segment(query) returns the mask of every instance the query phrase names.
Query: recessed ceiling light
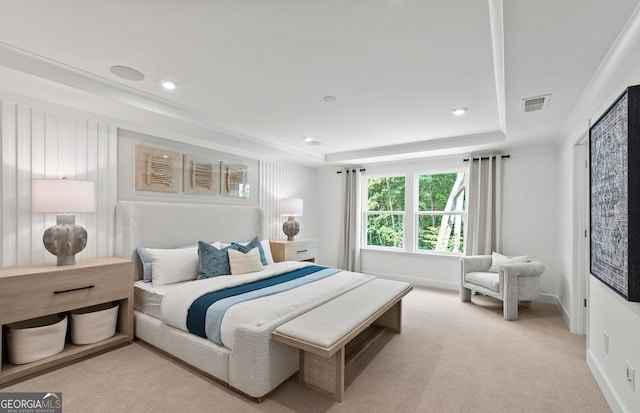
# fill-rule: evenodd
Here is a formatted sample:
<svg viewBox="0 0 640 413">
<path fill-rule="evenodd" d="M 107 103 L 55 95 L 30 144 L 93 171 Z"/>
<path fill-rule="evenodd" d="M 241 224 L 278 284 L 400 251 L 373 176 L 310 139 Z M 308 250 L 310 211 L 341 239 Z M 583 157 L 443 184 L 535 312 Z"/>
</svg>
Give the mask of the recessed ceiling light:
<svg viewBox="0 0 640 413">
<path fill-rule="evenodd" d="M 308 136 L 306 137 L 304 137 L 303 140 L 308 143 L 314 140 L 313 139 L 313 138 Z"/>
<path fill-rule="evenodd" d="M 162 87 L 168 90 L 175 90 L 177 86 L 176 83 L 170 80 L 161 80 L 161 83 Z"/>
<path fill-rule="evenodd" d="M 458 107 L 460 108 L 455 108 L 451 110 L 452 113 L 457 116 L 461 116 L 465 114 L 467 112 L 467 108 L 465 107 Z"/>
<path fill-rule="evenodd" d="M 323 97 L 323 100 L 327 102 L 332 102 L 336 100 L 336 97 L 334 96 L 327 96 Z"/>
<path fill-rule="evenodd" d="M 126 80 L 136 81 L 140 81 L 145 79 L 145 75 L 139 71 L 129 67 L 125 66 L 111 66 L 110 69 L 111 73 L 117 76 Z"/>
</svg>

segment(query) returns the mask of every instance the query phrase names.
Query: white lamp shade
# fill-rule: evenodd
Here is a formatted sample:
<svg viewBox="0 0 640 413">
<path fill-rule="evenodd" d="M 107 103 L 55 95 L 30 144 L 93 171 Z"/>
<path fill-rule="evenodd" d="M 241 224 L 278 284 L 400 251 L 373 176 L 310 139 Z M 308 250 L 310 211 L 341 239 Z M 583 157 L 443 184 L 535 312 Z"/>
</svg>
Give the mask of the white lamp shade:
<svg viewBox="0 0 640 413">
<path fill-rule="evenodd" d="M 279 204 L 280 214 L 288 216 L 303 216 L 303 199 L 287 198 L 289 199 L 282 199 Z"/>
<path fill-rule="evenodd" d="M 32 181 L 32 212 L 57 213 L 95 212 L 95 184 L 91 181 L 84 181 L 64 179 L 37 179 Z"/>
</svg>

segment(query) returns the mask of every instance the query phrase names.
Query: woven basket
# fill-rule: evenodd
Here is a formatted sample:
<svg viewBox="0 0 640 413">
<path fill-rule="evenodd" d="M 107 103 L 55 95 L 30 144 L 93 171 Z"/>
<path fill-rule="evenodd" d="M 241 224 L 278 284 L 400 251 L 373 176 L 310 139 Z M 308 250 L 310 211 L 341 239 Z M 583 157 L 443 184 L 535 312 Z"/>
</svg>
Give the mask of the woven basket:
<svg viewBox="0 0 640 413">
<path fill-rule="evenodd" d="M 112 337 L 116 331 L 119 304 L 107 303 L 99 305 L 71 311 L 71 339 L 73 344 L 80 345 L 90 344 Z"/>
<path fill-rule="evenodd" d="M 67 326 L 67 317 L 58 314 L 19 322 L 10 324 L 6 335 L 8 355 L 9 362 L 13 364 L 25 364 L 46 358 L 59 353 L 64 349 Z"/>
</svg>

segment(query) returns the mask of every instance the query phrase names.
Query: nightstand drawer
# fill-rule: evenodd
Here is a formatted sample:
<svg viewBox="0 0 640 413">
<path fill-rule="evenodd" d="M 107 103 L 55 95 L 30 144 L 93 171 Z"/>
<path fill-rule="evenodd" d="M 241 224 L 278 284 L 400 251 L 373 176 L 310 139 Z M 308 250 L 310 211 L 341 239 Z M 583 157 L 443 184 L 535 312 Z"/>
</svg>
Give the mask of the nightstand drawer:
<svg viewBox="0 0 640 413">
<path fill-rule="evenodd" d="M 4 324 L 37 317 L 47 314 L 62 312 L 115 300 L 131 295 L 133 282 L 133 264 L 128 261 L 98 266 L 86 267 L 79 265 L 57 267 L 49 272 L 38 272 L 17 276 L 3 277 L 0 292 L 0 324 Z"/>
<path fill-rule="evenodd" d="M 271 249 L 274 261 L 276 262 L 287 261 L 315 261 L 317 254 L 317 244 L 315 239 L 308 239 L 306 240 L 282 241 L 279 240 L 271 241 Z"/>
<path fill-rule="evenodd" d="M 314 259 L 316 255 L 316 244 L 314 240 L 302 240 L 285 245 L 285 261 L 302 261 L 310 259 Z"/>
</svg>

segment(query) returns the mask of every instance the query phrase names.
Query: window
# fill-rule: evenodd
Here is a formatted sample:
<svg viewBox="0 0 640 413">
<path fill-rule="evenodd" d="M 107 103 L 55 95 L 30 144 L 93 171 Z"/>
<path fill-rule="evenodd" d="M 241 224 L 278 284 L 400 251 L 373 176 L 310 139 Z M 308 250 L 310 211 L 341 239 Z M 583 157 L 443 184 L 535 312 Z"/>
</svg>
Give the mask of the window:
<svg viewBox="0 0 640 413">
<path fill-rule="evenodd" d="M 466 213 L 465 184 L 463 171 L 455 173 L 418 175 L 418 206 L 416 214 L 417 228 L 417 250 L 460 253 L 464 251 L 463 233 L 464 218 Z"/>
<path fill-rule="evenodd" d="M 363 183 L 363 196 L 365 200 L 363 215 L 363 247 L 382 248 L 410 252 L 427 252 L 459 254 L 464 252 L 464 235 L 466 216 L 466 203 L 465 172 L 457 170 L 446 170 L 435 173 L 416 172 L 405 175 L 392 173 L 382 176 L 365 176 Z"/>
<path fill-rule="evenodd" d="M 403 248 L 404 240 L 405 187 L 405 176 L 393 176 L 391 177 L 367 178 L 367 185 L 366 231 L 366 245 L 369 246 Z"/>
</svg>

